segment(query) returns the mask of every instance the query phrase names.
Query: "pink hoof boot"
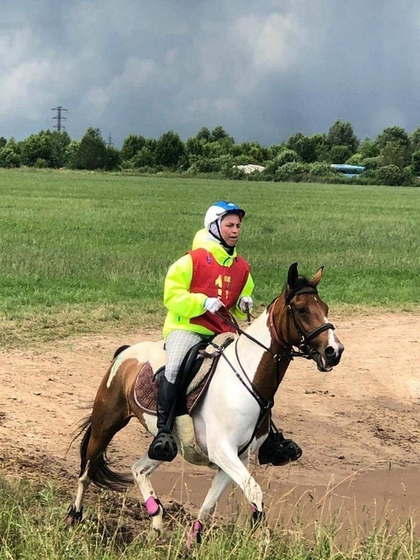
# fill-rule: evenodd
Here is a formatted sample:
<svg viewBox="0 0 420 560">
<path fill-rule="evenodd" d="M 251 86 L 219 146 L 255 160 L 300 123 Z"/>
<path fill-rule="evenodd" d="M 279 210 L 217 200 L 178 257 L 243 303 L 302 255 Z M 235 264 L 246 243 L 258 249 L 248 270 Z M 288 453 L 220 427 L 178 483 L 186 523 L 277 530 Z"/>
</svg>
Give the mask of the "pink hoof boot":
<svg viewBox="0 0 420 560">
<path fill-rule="evenodd" d="M 202 523 L 198 520 L 197 520 L 193 523 L 193 527 L 192 530 L 189 535 L 185 546 L 186 550 L 188 551 L 192 548 L 195 543 L 200 544 L 202 540 L 202 533 L 203 527 Z"/>
<path fill-rule="evenodd" d="M 162 514 L 163 512 L 163 508 L 161 502 L 157 499 L 152 496 L 150 496 L 145 503 L 145 504 L 149 517 L 153 517 L 159 514 L 160 509 L 162 509 Z"/>
</svg>

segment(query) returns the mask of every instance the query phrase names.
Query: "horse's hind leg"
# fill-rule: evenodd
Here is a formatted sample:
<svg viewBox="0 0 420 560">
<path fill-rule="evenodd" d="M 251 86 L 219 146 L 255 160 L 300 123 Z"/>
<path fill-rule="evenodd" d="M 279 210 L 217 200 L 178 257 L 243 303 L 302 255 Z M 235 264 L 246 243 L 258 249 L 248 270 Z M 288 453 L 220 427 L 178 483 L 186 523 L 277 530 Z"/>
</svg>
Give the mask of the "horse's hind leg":
<svg viewBox="0 0 420 560">
<path fill-rule="evenodd" d="M 69 525 L 83 520 L 83 503 L 85 494 L 89 484 L 93 482 L 98 486 L 115 490 L 122 490 L 129 482 L 124 476 L 113 473 L 108 467 L 104 457 L 104 453 L 108 445 L 116 433 L 126 426 L 130 419 L 122 403 L 116 403 L 110 394 L 108 400 L 106 397 L 95 400 L 91 418 L 86 421 L 83 427 L 84 432 L 80 448 L 80 454 L 81 464 L 76 497 L 74 504 L 69 508 L 66 521 Z"/>
<path fill-rule="evenodd" d="M 112 488 L 112 483 L 102 480 L 102 476 L 98 472 L 106 468 L 103 454 L 107 446 L 114 436 L 123 426 L 127 424 L 128 420 L 121 425 L 114 426 L 112 430 L 101 432 L 100 437 L 92 436 L 92 431 L 90 426 L 85 434 L 81 446 L 81 464 L 80 475 L 78 479 L 77 490 L 75 501 L 70 507 L 67 514 L 66 521 L 69 525 L 83 521 L 83 503 L 86 492 L 89 486 L 92 481 L 99 486 Z M 115 489 L 122 489 L 120 488 L 115 487 Z"/>
<path fill-rule="evenodd" d="M 132 471 L 134 479 L 138 486 L 142 494 L 148 514 L 152 521 L 152 527 L 156 532 L 161 533 L 163 529 L 163 518 L 164 510 L 162 505 L 155 492 L 150 479 L 155 471 L 163 462 L 150 459 L 146 452 L 132 467 Z"/>
<path fill-rule="evenodd" d="M 90 482 L 86 472 L 83 475 L 79 477 L 78 481 L 77 492 L 75 501 L 69 508 L 67 512 L 66 523 L 72 525 L 83 521 L 83 503 L 85 494 Z"/>
</svg>

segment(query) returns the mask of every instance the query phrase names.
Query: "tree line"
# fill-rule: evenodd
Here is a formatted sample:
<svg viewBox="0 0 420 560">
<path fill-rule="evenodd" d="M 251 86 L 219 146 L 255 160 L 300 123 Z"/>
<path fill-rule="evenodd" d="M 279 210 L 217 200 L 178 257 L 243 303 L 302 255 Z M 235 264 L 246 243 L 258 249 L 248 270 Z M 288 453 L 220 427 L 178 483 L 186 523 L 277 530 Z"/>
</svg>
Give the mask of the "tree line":
<svg viewBox="0 0 420 560">
<path fill-rule="evenodd" d="M 154 173 L 166 171 L 195 176 L 209 174 L 224 178 L 266 181 L 345 182 L 350 180 L 331 168 L 331 164 L 348 164 L 366 167 L 366 171 L 351 181 L 364 184 L 405 185 L 418 185 L 420 178 L 420 126 L 409 135 L 402 127 L 394 126 L 386 128 L 373 140 L 368 137 L 361 141 L 357 138 L 350 123 L 337 120 L 326 133 L 319 133 L 307 136 L 300 132 L 295 133 L 282 143 L 266 147 L 255 141 L 238 143 L 220 125 L 211 130 L 204 126 L 184 143 L 175 131 L 167 131 L 158 139 L 146 138 L 142 135 L 130 134 L 124 141 L 121 149 L 107 145 L 98 128 L 89 127 L 81 140 L 72 140 L 66 131 L 41 131 L 21 141 L 0 137 L 0 167 L 13 168 L 24 166 L 43 168 L 62 168 L 111 171 L 124 170 L 145 173 Z M 261 166 L 264 170 L 247 173 L 240 167 L 249 164 Z"/>
</svg>

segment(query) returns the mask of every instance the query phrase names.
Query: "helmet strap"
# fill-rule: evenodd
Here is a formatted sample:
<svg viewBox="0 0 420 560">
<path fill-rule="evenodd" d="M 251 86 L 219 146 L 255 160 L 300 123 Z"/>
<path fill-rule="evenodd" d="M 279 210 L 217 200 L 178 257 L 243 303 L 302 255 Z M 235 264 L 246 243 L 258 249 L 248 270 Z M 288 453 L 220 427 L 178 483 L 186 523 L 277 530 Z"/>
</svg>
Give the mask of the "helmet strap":
<svg viewBox="0 0 420 560">
<path fill-rule="evenodd" d="M 216 221 L 212 222 L 209 227 L 209 232 L 217 241 L 221 242 L 222 238 L 221 239 L 221 234 L 219 224 L 217 219 Z"/>
<path fill-rule="evenodd" d="M 209 228 L 209 232 L 224 248 L 228 253 L 228 254 L 232 254 L 235 248 L 236 247 L 229 246 L 222 237 L 220 228 L 221 218 L 220 218 L 214 222 L 211 223 Z"/>
</svg>

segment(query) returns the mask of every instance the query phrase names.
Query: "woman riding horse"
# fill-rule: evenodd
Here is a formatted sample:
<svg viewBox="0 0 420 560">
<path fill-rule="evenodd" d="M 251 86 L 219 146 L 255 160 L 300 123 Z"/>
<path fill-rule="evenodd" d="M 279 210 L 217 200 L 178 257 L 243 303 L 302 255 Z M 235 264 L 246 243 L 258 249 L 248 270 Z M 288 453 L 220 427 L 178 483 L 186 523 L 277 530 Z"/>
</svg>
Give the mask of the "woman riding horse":
<svg viewBox="0 0 420 560">
<path fill-rule="evenodd" d="M 203 340 L 223 332 L 236 331 L 228 317 L 227 311 L 242 321 L 253 307 L 252 293 L 254 284 L 247 261 L 237 254 L 236 248 L 245 211 L 230 201 L 217 201 L 207 210 L 204 220 L 204 229 L 197 232 L 193 244 L 193 249 L 174 263 L 169 269 L 165 280 L 164 291 L 164 303 L 168 310 L 163 330 L 167 358 L 165 372 L 159 381 L 157 415 L 158 432 L 149 448 L 148 454 L 151 459 L 162 461 L 172 461 L 177 454 L 177 446 L 172 434 L 173 422 L 172 409 L 175 405 L 178 387 L 177 379 L 182 362 L 189 349 Z M 278 464 L 301 457 L 301 450 L 293 441 L 285 440 L 274 427 L 270 432 L 260 454 L 260 462 Z"/>
<path fill-rule="evenodd" d="M 299 357 L 315 361 L 320 372 L 330 372 L 340 361 L 344 348 L 328 318 L 328 305 L 319 297 L 318 286 L 323 276 L 323 267 L 310 279 L 299 275 L 296 262 L 289 267 L 286 284 L 283 290 L 245 330 L 240 329 L 233 342 L 223 348 L 212 373 L 211 379 L 189 410 L 193 430 L 188 433 L 178 423 L 176 433 L 184 459 L 194 465 L 206 465 L 217 470 L 189 536 L 185 548 L 190 548 L 201 539 L 203 524 L 214 512 L 221 495 L 232 481 L 239 486 L 251 506 L 253 528 L 264 519 L 263 490 L 247 468 L 250 455 L 263 449 L 269 430 L 269 418 L 277 391 L 292 360 Z M 91 414 L 81 423 L 79 435 L 83 434 L 80 446 L 80 471 L 75 501 L 69 508 L 66 522 L 71 525 L 83 521 L 83 505 L 86 491 L 91 482 L 100 487 L 112 490 L 123 490 L 134 480 L 140 491 L 154 530 L 160 533 L 164 530 L 163 520 L 164 510 L 151 482 L 152 477 L 163 461 L 150 459 L 146 451 L 132 466 L 132 477 L 113 471 L 106 457 L 106 450 L 115 435 L 135 417 L 150 434 L 157 435 L 155 404 L 150 398 L 156 386 L 154 375 L 165 361 L 163 341 L 144 341 L 118 349 L 98 388 Z M 145 401 L 136 390 L 149 383 Z"/>
</svg>

